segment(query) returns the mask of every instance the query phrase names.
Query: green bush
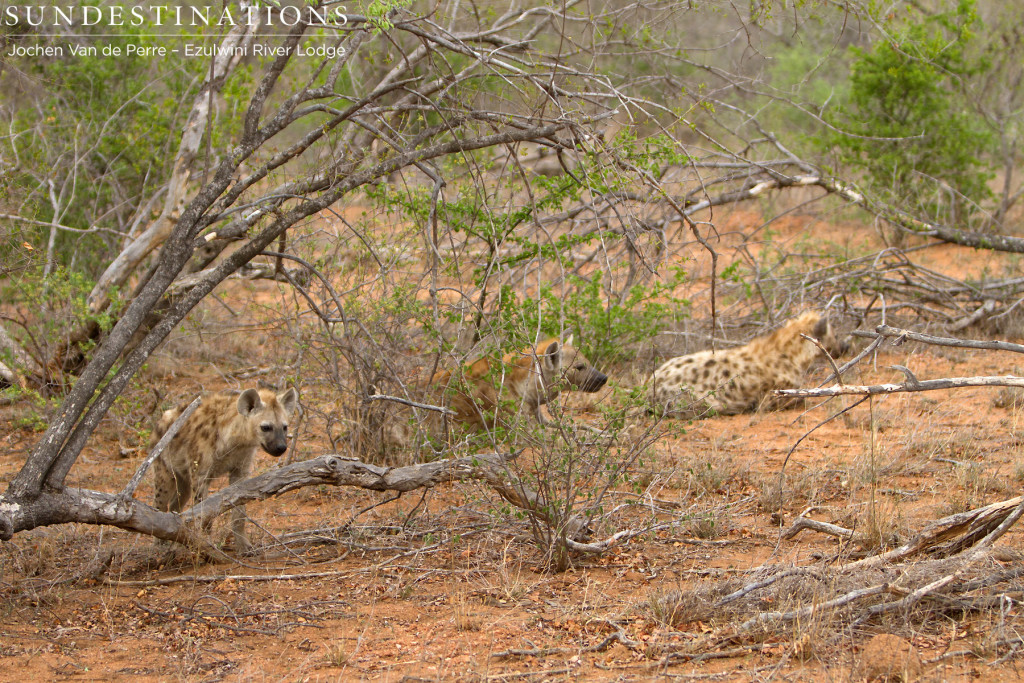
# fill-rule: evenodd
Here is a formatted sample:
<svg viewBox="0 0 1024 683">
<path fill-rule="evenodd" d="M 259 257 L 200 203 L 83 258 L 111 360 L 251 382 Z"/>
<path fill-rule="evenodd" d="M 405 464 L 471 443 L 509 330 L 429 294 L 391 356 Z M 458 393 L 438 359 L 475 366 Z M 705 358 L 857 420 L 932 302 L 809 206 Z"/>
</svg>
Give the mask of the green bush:
<svg viewBox="0 0 1024 683">
<path fill-rule="evenodd" d="M 676 268 L 665 281 L 656 281 L 650 286 L 634 285 L 622 300 L 606 293 L 607 280 L 604 273 L 599 270 L 587 277 L 569 276 L 565 287 L 541 286 L 539 298 L 525 301 L 522 308 L 527 329 L 540 329 L 547 335 L 556 336 L 560 333 L 559 324 L 576 335 L 575 344 L 597 366 L 614 365 L 631 359 L 634 354 L 631 345 L 646 342 L 670 323 L 688 315 L 690 301 L 673 296 L 673 290 L 686 276 L 682 268 Z M 550 312 L 543 321 L 537 319 L 543 310 Z"/>
<path fill-rule="evenodd" d="M 993 177 L 986 161 L 993 149 L 994 138 L 966 95 L 964 82 L 985 69 L 985 59 L 973 57 L 976 30 L 984 31 L 971 0 L 961 0 L 954 9 L 926 16 L 889 21 L 891 35 L 867 50 L 855 48 L 848 100 L 832 114 L 832 123 L 846 133 L 831 135 L 826 142 L 838 150 L 841 160 L 864 171 L 867 185 L 880 199 L 905 209 L 922 211 L 930 217 L 954 221 L 962 219 L 965 206 L 990 197 L 987 182 Z"/>
</svg>

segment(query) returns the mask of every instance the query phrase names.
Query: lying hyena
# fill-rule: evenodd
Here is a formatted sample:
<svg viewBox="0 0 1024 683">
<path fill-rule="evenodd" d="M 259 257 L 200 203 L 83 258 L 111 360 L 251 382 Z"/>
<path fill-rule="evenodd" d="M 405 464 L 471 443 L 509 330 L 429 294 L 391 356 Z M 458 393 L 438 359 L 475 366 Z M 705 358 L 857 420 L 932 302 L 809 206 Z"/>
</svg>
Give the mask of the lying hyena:
<svg viewBox="0 0 1024 683">
<path fill-rule="evenodd" d="M 541 407 L 553 400 L 565 389 L 596 393 L 607 381 L 607 376 L 598 370 L 574 347 L 571 336 L 564 342 L 551 338 L 524 350 L 504 356 L 501 366 L 492 368 L 491 359 L 483 358 L 463 367 L 461 372 L 442 371 L 435 374 L 429 382 L 424 400 L 435 405 L 442 404 L 454 412 L 447 419 L 474 432 L 494 428 L 502 404 L 513 404 L 530 413 L 541 424 L 547 424 Z M 385 457 L 414 445 L 419 434 L 431 440 L 442 439 L 445 431 L 438 413 L 421 409 L 403 408 L 393 412 L 383 427 L 381 450 Z"/>
<path fill-rule="evenodd" d="M 655 411 L 678 417 L 702 417 L 713 413 L 728 415 L 763 409 L 781 409 L 794 401 L 770 396 L 774 389 L 800 387 L 807 370 L 820 351 L 800 334 L 816 338 L 834 357 L 847 352 L 847 343 L 837 339 L 828 319 L 817 312 L 806 312 L 772 333 L 756 338 L 744 346 L 720 351 L 704 351 L 671 359 L 657 369 L 650 381 L 651 400 Z"/>
<path fill-rule="evenodd" d="M 212 479 L 227 474 L 231 484 L 246 478 L 250 475 L 257 448 L 261 448 L 272 456 L 280 456 L 287 450 L 288 420 L 295 410 L 298 397 L 295 388 L 279 394 L 266 390 L 247 389 L 236 397 L 231 395 L 208 396 L 187 420 L 155 463 L 155 505 L 160 510 L 177 512 L 206 497 Z M 245 532 L 245 518 L 244 505 L 232 509 L 232 534 L 236 549 L 247 553 L 251 547 Z M 179 408 L 164 412 L 154 431 L 154 440 L 158 440 L 183 410 Z"/>
</svg>

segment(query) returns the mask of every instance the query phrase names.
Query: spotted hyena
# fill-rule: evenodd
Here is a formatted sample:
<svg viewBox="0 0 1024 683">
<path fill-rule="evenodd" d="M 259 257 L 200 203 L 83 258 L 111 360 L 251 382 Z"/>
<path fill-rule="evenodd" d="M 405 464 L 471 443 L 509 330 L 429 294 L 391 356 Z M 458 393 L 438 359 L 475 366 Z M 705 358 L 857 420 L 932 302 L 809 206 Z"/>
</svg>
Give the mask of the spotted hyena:
<svg viewBox="0 0 1024 683">
<path fill-rule="evenodd" d="M 493 428 L 498 420 L 501 406 L 512 404 L 532 415 L 541 425 L 547 422 L 541 407 L 558 397 L 562 391 L 596 392 L 606 384 L 608 377 L 593 366 L 587 358 L 573 346 L 571 336 L 564 341 L 550 338 L 518 352 L 506 354 L 499 365 L 487 358 L 480 358 L 457 371 L 442 371 L 435 374 L 426 386 L 424 400 L 435 405 L 444 405 L 453 412 L 447 420 L 472 432 Z M 431 441 L 447 438 L 439 413 L 421 409 L 401 408 L 391 413 L 382 426 L 380 452 L 389 458 L 414 446 L 419 436 Z"/>
<path fill-rule="evenodd" d="M 249 477 L 258 447 L 277 458 L 287 450 L 288 420 L 297 406 L 297 391 L 292 388 L 280 394 L 267 390 L 247 389 L 239 395 L 214 395 L 204 398 L 203 402 L 187 420 L 155 463 L 155 505 L 160 510 L 177 512 L 206 497 L 212 479 L 227 474 L 231 484 Z M 244 505 L 232 509 L 232 534 L 236 549 L 245 553 L 251 548 L 245 533 Z M 183 410 L 179 408 L 164 412 L 154 431 L 154 438 L 158 440 Z"/>
<path fill-rule="evenodd" d="M 650 397 L 656 411 L 678 417 L 700 417 L 715 413 L 725 415 L 754 411 L 760 408 L 779 409 L 792 402 L 770 396 L 774 389 L 800 387 L 807 370 L 820 351 L 800 334 L 815 338 L 835 357 L 847 351 L 847 343 L 837 338 L 827 317 L 815 312 L 806 312 L 772 333 L 756 338 L 744 346 L 720 351 L 704 351 L 671 359 L 656 370 L 650 381 Z"/>
<path fill-rule="evenodd" d="M 437 373 L 431 381 L 435 387 L 454 387 L 461 384 L 451 397 L 449 406 L 455 413 L 455 420 L 476 429 L 493 427 L 495 413 L 501 400 L 512 400 L 519 403 L 542 424 L 546 423 L 541 407 L 558 397 L 562 390 L 573 390 L 593 393 L 601 389 L 609 378 L 594 367 L 586 357 L 573 346 L 571 334 L 564 342 L 552 337 L 517 353 L 506 354 L 503 359 L 506 375 L 495 378 L 490 359 L 482 358 L 465 367 L 461 374 L 447 371 Z"/>
</svg>

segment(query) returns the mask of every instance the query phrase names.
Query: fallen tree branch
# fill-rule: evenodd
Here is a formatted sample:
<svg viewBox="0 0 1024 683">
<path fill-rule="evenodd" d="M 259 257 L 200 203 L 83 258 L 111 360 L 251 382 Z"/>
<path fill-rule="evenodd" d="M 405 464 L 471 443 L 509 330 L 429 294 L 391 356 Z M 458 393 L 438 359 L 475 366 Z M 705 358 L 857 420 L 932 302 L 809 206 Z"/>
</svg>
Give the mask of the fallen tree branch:
<svg viewBox="0 0 1024 683">
<path fill-rule="evenodd" d="M 855 189 L 832 178 L 810 174 L 791 178 L 777 175 L 771 180 L 761 182 L 748 190 L 749 196 L 755 196 L 769 189 L 798 185 L 816 185 L 831 193 L 839 196 L 909 233 L 963 246 L 1013 253 L 1024 253 L 1024 239 L 1012 236 L 988 233 L 972 232 L 936 223 L 926 222 L 899 211 L 875 206 Z"/>
<path fill-rule="evenodd" d="M 589 543 L 583 543 L 575 541 L 571 538 L 566 539 L 568 547 L 572 550 L 579 552 L 594 554 L 599 554 L 604 552 L 624 539 L 627 540 L 646 532 L 647 530 L 626 529 L 622 530 L 603 540 Z"/>
<path fill-rule="evenodd" d="M 240 505 L 269 498 L 296 489 L 319 484 L 350 486 L 379 491 L 408 491 L 429 488 L 441 483 L 467 479 L 483 479 L 509 502 L 529 512 L 551 528 L 557 527 L 539 495 L 503 467 L 515 454 L 483 454 L 393 468 L 372 465 L 349 457 L 329 455 L 275 469 L 229 486 L 180 513 L 162 512 L 130 497 L 148 464 L 160 453 L 154 450 L 123 492 L 115 494 L 69 488 L 58 493 L 45 493 L 27 507 L 0 502 L 0 538 L 6 540 L 22 528 L 74 522 L 110 525 L 181 543 L 208 552 L 214 549 L 199 531 L 223 513 Z M 568 547 L 579 552 L 599 553 L 642 532 L 632 529 L 620 531 L 601 541 L 587 544 L 590 532 L 583 519 L 574 516 L 563 522 Z M 220 552 L 213 552 L 214 556 L 224 558 Z"/>
<path fill-rule="evenodd" d="M 970 563 L 968 561 L 951 573 L 915 590 L 908 593 L 899 600 L 875 605 L 869 608 L 861 618 L 861 620 L 880 614 L 911 607 L 925 597 L 940 590 L 952 582 L 965 572 Z"/>
<path fill-rule="evenodd" d="M 748 617 L 725 642 L 731 642 L 736 634 L 814 618 L 834 610 L 842 610 L 836 615 L 846 623 L 858 624 L 879 615 L 910 608 L 924 600 L 933 601 L 948 609 L 982 609 L 996 598 L 991 595 L 971 595 L 975 591 L 1019 578 L 1024 571 L 1017 567 L 994 575 L 985 561 L 990 557 L 991 546 L 1024 515 L 1024 495 L 947 517 L 930 524 L 907 543 L 893 551 L 843 565 L 830 563 L 801 567 L 763 566 L 751 571 L 753 581 L 716 600 L 714 587 L 694 591 L 694 597 L 704 601 L 711 599 L 713 612 L 725 608 L 730 618 L 745 613 Z M 777 583 L 781 578 L 798 582 L 781 590 L 788 595 L 811 595 L 809 599 L 786 610 L 763 611 L 763 600 L 750 595 Z M 917 562 L 910 559 L 924 553 L 937 562 Z M 1012 586 L 1009 591 L 1000 591 L 1001 596 L 1019 593 L 1019 586 Z M 965 582 L 960 579 L 970 572 L 979 577 Z M 895 596 L 890 600 L 878 600 L 881 595 Z"/>
<path fill-rule="evenodd" d="M 821 611 L 843 606 L 859 600 L 886 592 L 889 588 L 888 583 L 885 583 L 850 591 L 834 599 L 809 605 L 798 609 L 785 612 L 764 612 L 746 621 L 738 627 L 737 632 L 748 631 L 757 626 L 764 626 L 778 622 L 788 622 L 796 620 L 803 620 L 813 616 Z"/>
<path fill-rule="evenodd" d="M 892 383 L 876 385 L 838 385 L 829 387 L 810 389 L 786 389 L 774 390 L 774 394 L 781 397 L 830 397 L 840 395 L 874 395 L 924 391 L 979 386 L 999 386 L 1024 387 L 1024 377 L 1007 375 L 999 376 L 957 377 L 915 381 L 913 380 L 896 384 Z"/>
<path fill-rule="evenodd" d="M 814 568 L 809 568 L 797 567 L 781 571 L 765 579 L 749 584 L 738 590 L 723 597 L 716 602 L 714 607 L 719 607 L 743 597 L 752 592 L 769 586 L 782 579 L 794 576 L 811 576 L 819 580 L 824 580 L 825 576 L 821 572 Z"/>
<path fill-rule="evenodd" d="M 987 340 L 983 341 L 941 337 L 889 326 L 884 324 L 875 327 L 875 334 L 882 337 L 896 338 L 892 345 L 900 345 L 906 339 L 934 345 L 963 348 L 1009 351 L 1019 353 L 1024 353 L 1024 345 L 996 340 Z"/>
<path fill-rule="evenodd" d="M 844 570 L 861 569 L 904 560 L 911 556 L 925 552 L 940 556 L 947 556 L 955 554 L 982 541 L 989 545 L 995 540 L 987 538 L 995 531 L 999 530 L 1008 519 L 1024 505 L 1024 496 L 1019 496 L 1014 498 L 949 516 L 933 522 L 913 538 L 905 544 L 886 553 L 863 559 L 845 566 Z"/>
<path fill-rule="evenodd" d="M 239 505 L 272 497 L 295 489 L 318 484 L 355 487 L 379 491 L 408 491 L 432 487 L 440 483 L 479 478 L 490 469 L 502 466 L 515 455 L 507 454 L 481 454 L 396 468 L 381 467 L 350 458 L 331 454 L 279 468 L 229 486 L 181 513 L 163 512 L 135 499 L 123 499 L 121 495 L 82 489 L 67 488 L 57 491 L 44 491 L 29 502 L 13 502 L 0 496 L 0 540 L 9 540 L 17 531 L 56 524 L 81 523 L 113 526 L 196 547 L 208 545 L 198 530 L 218 516 Z"/>
<path fill-rule="evenodd" d="M 964 317 L 948 326 L 949 331 L 956 332 L 966 328 L 989 316 L 994 313 L 997 307 L 997 302 L 993 299 L 986 299 L 976 310 Z"/>
<path fill-rule="evenodd" d="M 782 536 L 785 541 L 794 537 L 804 529 L 809 529 L 847 540 L 854 540 L 855 534 L 853 531 L 836 525 L 804 517 L 798 517 Z"/>
</svg>

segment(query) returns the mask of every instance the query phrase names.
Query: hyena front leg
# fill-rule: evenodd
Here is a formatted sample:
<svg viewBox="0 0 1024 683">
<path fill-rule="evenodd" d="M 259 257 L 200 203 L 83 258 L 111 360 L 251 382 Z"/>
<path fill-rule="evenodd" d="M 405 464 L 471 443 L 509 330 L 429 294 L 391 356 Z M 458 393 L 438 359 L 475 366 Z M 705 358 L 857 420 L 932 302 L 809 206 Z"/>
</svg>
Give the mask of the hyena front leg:
<svg viewBox="0 0 1024 683">
<path fill-rule="evenodd" d="M 155 475 L 154 490 L 154 505 L 160 511 L 178 513 L 190 505 L 192 494 L 192 479 L 189 471 L 176 469 L 167 464 L 162 457 L 156 460 L 153 466 Z M 155 539 L 155 546 L 166 555 L 173 555 L 173 544 L 171 540 Z"/>
<path fill-rule="evenodd" d="M 251 544 L 247 536 L 245 527 L 247 518 L 244 505 L 239 505 L 231 510 L 231 531 L 234 544 L 237 551 L 243 554 L 251 554 L 252 548 Z M 251 462 L 248 465 L 231 471 L 229 475 L 229 483 L 233 484 L 248 478 L 251 472 Z"/>
</svg>

